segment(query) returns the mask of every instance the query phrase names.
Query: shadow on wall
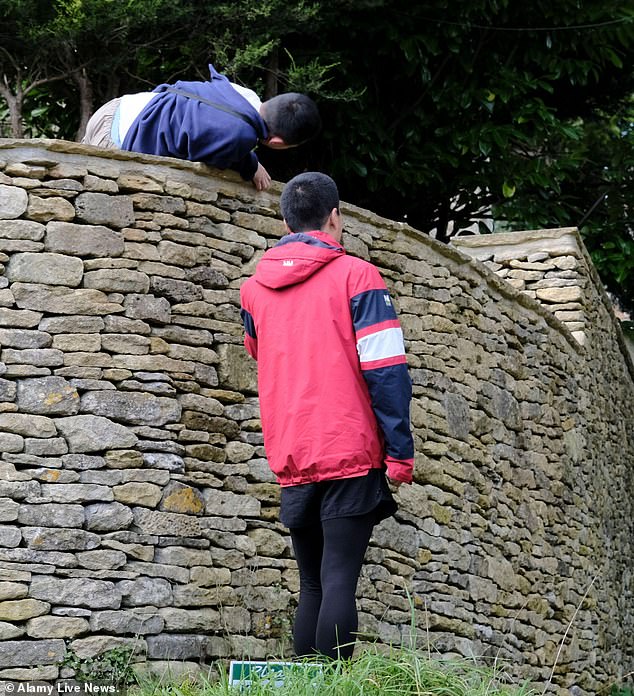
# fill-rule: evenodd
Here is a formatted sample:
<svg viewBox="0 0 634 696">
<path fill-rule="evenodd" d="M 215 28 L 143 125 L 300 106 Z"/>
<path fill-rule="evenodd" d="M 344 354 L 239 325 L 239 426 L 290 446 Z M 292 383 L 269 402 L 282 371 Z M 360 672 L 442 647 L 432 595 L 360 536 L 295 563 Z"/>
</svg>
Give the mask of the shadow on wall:
<svg viewBox="0 0 634 696">
<path fill-rule="evenodd" d="M 0 358 L 0 678 L 56 679 L 68 650 L 83 660 L 117 646 L 131 646 L 147 670 L 178 663 L 183 670 L 225 657 L 281 655 L 286 644 L 299 581 L 286 532 L 277 520 L 279 491 L 267 467 L 260 428 L 255 365 L 243 352 L 238 290 L 263 251 L 283 235 L 278 208 L 279 184 L 263 194 L 203 165 L 96 149 L 60 141 L 0 141 Z M 379 265 L 396 300 L 405 333 L 415 393 L 412 416 L 417 452 L 414 485 L 401 488 L 399 513 L 376 529 L 359 588 L 362 635 L 389 643 L 410 635 L 411 595 L 421 643 L 445 655 L 492 656 L 507 659 L 511 674 L 544 684 L 566 635 L 554 681 L 563 692 L 574 686 L 590 694 L 633 667 L 632 537 L 633 368 L 577 232 L 570 229 L 498 235 L 448 248 L 409 228 L 344 204 L 346 249 Z"/>
</svg>

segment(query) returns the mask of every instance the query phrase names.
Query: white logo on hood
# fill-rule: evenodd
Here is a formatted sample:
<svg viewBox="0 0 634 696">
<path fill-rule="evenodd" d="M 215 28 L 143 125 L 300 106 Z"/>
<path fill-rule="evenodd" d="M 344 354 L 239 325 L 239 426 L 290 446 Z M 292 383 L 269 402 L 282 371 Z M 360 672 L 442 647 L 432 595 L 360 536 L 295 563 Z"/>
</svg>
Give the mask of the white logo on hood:
<svg viewBox="0 0 634 696">
<path fill-rule="evenodd" d="M 282 265 L 286 267 L 291 267 L 294 265 L 294 261 L 291 259 L 286 259 L 288 260 L 283 260 Z"/>
</svg>

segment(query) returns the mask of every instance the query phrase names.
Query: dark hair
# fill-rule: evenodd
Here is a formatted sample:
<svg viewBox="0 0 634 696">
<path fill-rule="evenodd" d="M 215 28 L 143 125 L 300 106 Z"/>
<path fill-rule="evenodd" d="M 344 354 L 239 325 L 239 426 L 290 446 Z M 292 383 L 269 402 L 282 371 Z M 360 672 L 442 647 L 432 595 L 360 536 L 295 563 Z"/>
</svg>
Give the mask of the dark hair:
<svg viewBox="0 0 634 696">
<path fill-rule="evenodd" d="M 333 179 L 325 174 L 317 172 L 306 172 L 296 176 L 285 185 L 280 201 L 281 212 L 291 232 L 303 232 L 321 229 L 333 209 L 339 207 L 339 196 L 337 187 Z"/>
<path fill-rule="evenodd" d="M 321 128 L 321 120 L 317 106 L 311 98 L 303 94 L 290 92 L 276 96 L 262 103 L 262 115 L 271 136 L 277 136 L 281 138 L 289 145 L 298 145 L 316 136 Z"/>
</svg>

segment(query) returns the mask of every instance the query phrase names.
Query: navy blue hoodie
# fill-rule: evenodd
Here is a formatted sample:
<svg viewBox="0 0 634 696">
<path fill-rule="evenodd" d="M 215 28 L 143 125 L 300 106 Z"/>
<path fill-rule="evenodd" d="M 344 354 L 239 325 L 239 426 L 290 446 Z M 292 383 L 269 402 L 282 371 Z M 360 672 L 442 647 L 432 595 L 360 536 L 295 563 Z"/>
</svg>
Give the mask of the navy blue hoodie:
<svg viewBox="0 0 634 696">
<path fill-rule="evenodd" d="M 258 161 L 253 149 L 259 140 L 268 137 L 267 127 L 258 112 L 231 85 L 228 79 L 210 66 L 210 82 L 178 81 L 174 85 L 162 84 L 154 89 L 160 94 L 149 102 L 132 124 L 122 144 L 122 149 L 136 152 L 166 156 L 193 161 L 199 161 L 220 169 L 232 169 L 240 173 L 243 179 L 251 181 L 257 169 Z M 197 100 L 165 91 L 169 86 L 192 93 L 241 113 L 249 119 L 250 124 L 238 117 Z"/>
</svg>

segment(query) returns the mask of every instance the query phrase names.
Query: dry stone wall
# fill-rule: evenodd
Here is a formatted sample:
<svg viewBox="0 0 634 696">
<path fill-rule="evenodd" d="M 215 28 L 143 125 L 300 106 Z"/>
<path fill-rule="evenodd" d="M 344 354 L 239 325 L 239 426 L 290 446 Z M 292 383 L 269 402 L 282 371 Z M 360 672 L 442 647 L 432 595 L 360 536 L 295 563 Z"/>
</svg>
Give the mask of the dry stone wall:
<svg viewBox="0 0 634 696">
<path fill-rule="evenodd" d="M 299 583 L 286 530 L 278 523 L 278 488 L 270 475 L 262 444 L 256 388 L 256 366 L 243 352 L 238 290 L 264 250 L 281 238 L 277 184 L 266 194 L 201 165 L 101 150 L 57 141 L 0 141 L 0 596 L 0 678 L 54 679 L 66 673 L 58 664 L 70 650 L 82 660 L 125 644 L 146 667 L 188 669 L 230 656 L 260 658 L 285 652 Z M 634 369 L 577 234 L 572 230 L 513 236 L 498 249 L 463 245 L 463 251 L 445 247 L 407 227 L 344 204 L 347 250 L 379 265 L 393 293 L 404 326 L 415 396 L 412 415 L 417 455 L 414 484 L 400 489 L 400 511 L 376 528 L 358 590 L 363 638 L 391 642 L 410 641 L 413 617 L 418 645 L 435 653 L 507 660 L 509 673 L 548 687 L 555 693 L 591 694 L 634 668 L 634 620 L 632 597 Z"/>
</svg>

